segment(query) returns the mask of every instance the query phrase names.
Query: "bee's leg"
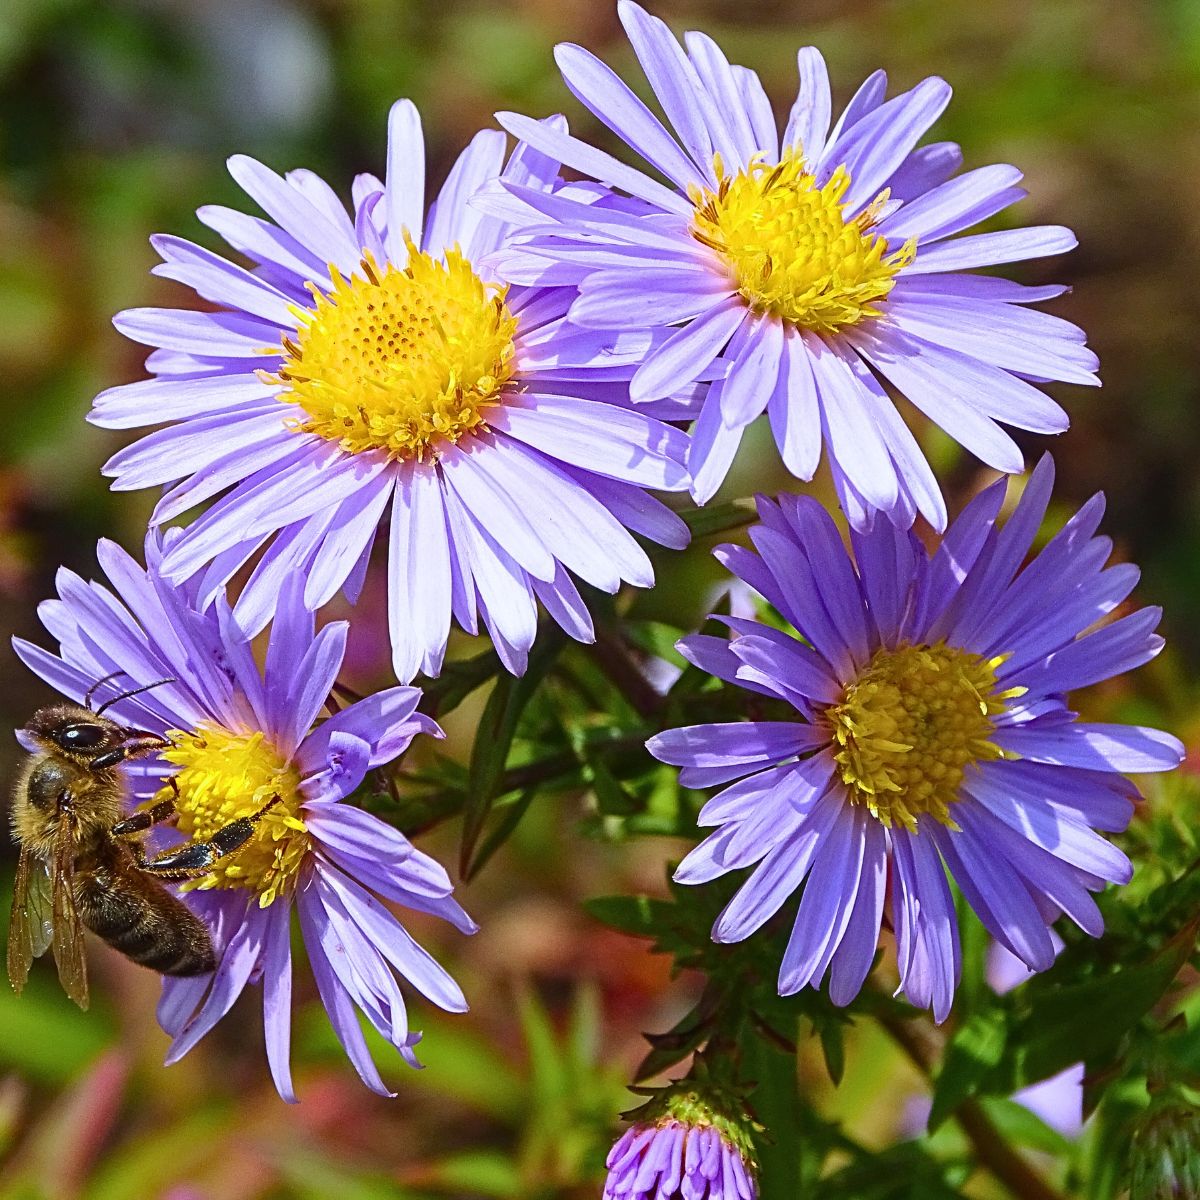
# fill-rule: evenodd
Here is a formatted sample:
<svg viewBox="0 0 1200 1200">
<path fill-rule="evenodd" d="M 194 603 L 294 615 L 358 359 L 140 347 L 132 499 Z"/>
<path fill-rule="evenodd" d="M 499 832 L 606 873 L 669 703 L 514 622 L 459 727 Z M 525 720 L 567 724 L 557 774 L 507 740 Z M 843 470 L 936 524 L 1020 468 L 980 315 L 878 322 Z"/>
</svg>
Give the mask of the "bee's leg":
<svg viewBox="0 0 1200 1200">
<path fill-rule="evenodd" d="M 282 800 L 277 794 L 272 800 L 251 816 L 240 818 L 216 831 L 208 842 L 191 842 L 149 859 L 138 856 L 136 861 L 139 870 L 167 879 L 186 879 L 201 876 L 208 872 L 217 861 L 234 853 L 248 841 L 263 816 Z"/>
<path fill-rule="evenodd" d="M 121 838 L 140 833 L 177 815 L 175 800 L 160 801 L 149 809 L 136 812 L 129 817 L 117 823 L 110 828 L 110 833 L 113 837 Z M 174 785 L 173 778 L 170 782 Z"/>
</svg>

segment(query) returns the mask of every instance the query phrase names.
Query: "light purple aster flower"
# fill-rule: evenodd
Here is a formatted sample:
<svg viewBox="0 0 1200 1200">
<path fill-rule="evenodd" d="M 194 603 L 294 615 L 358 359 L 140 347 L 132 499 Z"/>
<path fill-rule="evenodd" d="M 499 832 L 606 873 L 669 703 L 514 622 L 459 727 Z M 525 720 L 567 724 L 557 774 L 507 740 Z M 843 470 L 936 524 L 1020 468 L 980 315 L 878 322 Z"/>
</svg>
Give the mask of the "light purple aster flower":
<svg viewBox="0 0 1200 1200">
<path fill-rule="evenodd" d="M 1129 563 L 1105 567 L 1112 541 L 1095 535 L 1104 500 L 1097 494 L 1023 567 L 1052 492 L 1053 464 L 1047 455 L 1035 469 L 1010 519 L 997 526 L 1005 492 L 1003 480 L 983 491 L 953 523 L 936 552 L 886 521 L 852 536 L 852 558 L 828 514 L 810 498 L 759 499 L 761 524 L 750 529 L 755 549 L 721 547 L 717 558 L 773 604 L 799 636 L 742 618 L 724 618 L 734 637 L 692 636 L 679 643 L 684 656 L 714 676 L 792 705 L 796 720 L 704 725 L 666 731 L 648 742 L 655 757 L 683 767 L 679 782 L 695 788 L 734 782 L 705 805 L 699 823 L 720 827 L 682 861 L 675 878 L 694 885 L 743 868 L 754 868 L 713 928 L 716 941 L 740 941 L 761 928 L 808 878 L 778 976 L 782 995 L 820 983 L 827 971 L 832 1001 L 846 1005 L 860 990 L 876 950 L 889 880 L 901 988 L 912 1003 L 947 1016 L 961 967 L 957 925 L 945 868 L 994 938 L 1034 971 L 1049 968 L 1055 953 L 1049 926 L 1063 913 L 1094 937 L 1103 923 L 1090 893 L 1130 877 L 1128 858 L 1093 830 L 1122 830 L 1138 792 L 1122 775 L 1176 767 L 1184 751 L 1178 739 L 1151 728 L 1083 722 L 1066 705 L 1066 693 L 1134 669 L 1159 653 L 1158 609 L 1146 607 L 1087 633 L 1130 594 L 1140 573 Z"/>
<path fill-rule="evenodd" d="M 197 215 L 253 264 L 249 271 L 176 236 L 151 239 L 164 261 L 154 272 L 187 285 L 220 310 L 133 309 L 114 321 L 128 337 L 156 348 L 146 362 L 153 379 L 111 389 L 98 396 L 90 420 L 109 429 L 168 424 L 114 456 L 105 469 L 120 490 L 172 483 L 153 513 L 157 525 L 219 497 L 166 552 L 162 572 L 175 583 L 202 573 L 205 599 L 265 547 L 235 610 L 244 629 L 264 627 L 283 578 L 305 575 L 304 603 L 315 610 L 342 589 L 357 597 L 377 530 L 389 511 L 389 619 L 395 671 L 401 682 L 440 670 L 452 617 L 474 634 L 481 614 L 508 669 L 522 672 L 536 629 L 538 600 L 574 638 L 591 640 L 593 624 L 570 573 L 605 591 L 653 584 L 652 565 L 630 531 L 678 548 L 688 541 L 684 523 L 643 489 L 686 490 L 686 434 L 627 406 L 629 377 L 661 335 L 588 330 L 566 320 L 572 289 L 512 288 L 474 265 L 505 242 L 507 225 L 470 207 L 471 196 L 499 177 L 537 192 L 558 187 L 558 164 L 523 146 L 505 163 L 506 137 L 498 131 L 481 131 L 457 161 L 427 214 L 424 203 L 424 153 L 418 111 L 404 100 L 390 111 L 386 182 L 365 174 L 355 178 L 350 215 L 329 186 L 309 171 L 291 171 L 285 178 L 244 155 L 230 159 L 230 173 L 270 220 L 219 207 L 202 207 Z M 599 198 L 577 185 L 564 194 Z M 670 400 L 657 411 L 677 415 Z"/>
<path fill-rule="evenodd" d="M 800 89 L 781 136 L 758 75 L 729 61 L 708 35 L 690 31 L 681 47 L 665 24 L 629 0 L 620 0 L 619 15 L 672 134 L 613 71 L 578 45 L 559 45 L 555 56 L 573 95 L 654 169 L 654 178 L 557 129 L 516 114 L 498 113 L 500 124 L 536 148 L 633 198 L 643 211 L 613 212 L 507 182 L 509 202 L 489 201 L 489 210 L 526 222 L 522 235 L 494 260 L 507 278 L 529 285 L 552 281 L 579 287 L 570 318 L 581 327 L 622 333 L 670 326 L 672 334 L 650 353 L 631 381 L 632 401 L 653 401 L 695 381 L 721 357 L 729 371 L 711 387 L 693 430 L 690 463 L 695 498 L 706 501 L 723 481 L 746 425 L 766 410 L 785 465 L 800 479 L 811 480 L 825 445 L 842 505 L 855 528 L 868 528 L 878 510 L 906 528 L 919 510 L 939 531 L 946 526 L 945 506 L 931 469 L 884 387 L 887 382 L 981 460 L 1005 473 L 1023 470 L 1022 454 L 997 423 L 1052 434 L 1067 428 L 1066 414 L 1034 384 L 1055 380 L 1095 385 L 1096 360 L 1078 327 L 1024 306 L 1058 296 L 1060 287 L 1026 287 L 970 270 L 1060 253 L 1077 244 L 1069 229 L 1046 226 L 954 237 L 1023 197 L 1017 168 L 993 164 L 955 176 L 962 154 L 953 143 L 916 145 L 947 105 L 951 88 L 935 77 L 887 101 L 885 73 L 873 73 L 834 122 L 826 66 L 816 48 L 799 51 Z"/>
<path fill-rule="evenodd" d="M 289 1062 L 292 978 L 291 913 L 295 909 L 317 987 L 338 1039 L 365 1083 L 378 1094 L 389 1094 L 366 1048 L 356 1009 L 414 1066 L 418 1034 L 410 1030 L 397 975 L 441 1008 L 459 1013 L 467 1008 L 462 991 L 446 971 L 415 941 L 382 901 L 439 916 L 469 934 L 476 927 L 453 897 L 446 870 L 383 821 L 342 801 L 362 782 L 368 770 L 397 758 L 419 732 L 442 736 L 436 724 L 416 711 L 419 689 L 395 686 L 338 710 L 329 697 L 345 652 L 347 623 L 330 623 L 317 632 L 298 577 L 283 586 L 271 628 L 264 669 L 257 667 L 249 641 L 221 593 L 204 609 L 198 604 L 199 580 L 180 587 L 163 578 L 162 563 L 178 530 L 163 542 L 152 532 L 147 539 L 145 570 L 114 543 L 101 541 L 97 554 L 113 590 L 64 570 L 57 576 L 58 599 L 42 603 L 38 615 L 59 644 L 58 656 L 17 638 L 14 649 L 32 671 L 78 703 L 104 678 L 117 673 L 118 692 L 153 684 L 107 710 L 116 721 L 172 738 L 169 751 L 126 765 L 133 798 L 175 801 L 179 833 L 202 841 L 236 818 L 254 815 L 276 797 L 247 844 L 197 881 L 187 900 L 211 929 L 219 966 L 208 976 L 165 979 L 159 1019 L 173 1039 L 167 1062 L 178 1060 L 224 1017 L 249 982 L 262 984 L 266 1053 L 281 1097 L 294 1101 Z"/>
<path fill-rule="evenodd" d="M 613 1147 L 607 1158 L 608 1174 L 602 1200 L 754 1200 L 758 1191 L 739 1149 L 712 1125 L 697 1126 L 669 1118 L 654 1124 L 635 1124 L 628 1129 Z"/>
</svg>

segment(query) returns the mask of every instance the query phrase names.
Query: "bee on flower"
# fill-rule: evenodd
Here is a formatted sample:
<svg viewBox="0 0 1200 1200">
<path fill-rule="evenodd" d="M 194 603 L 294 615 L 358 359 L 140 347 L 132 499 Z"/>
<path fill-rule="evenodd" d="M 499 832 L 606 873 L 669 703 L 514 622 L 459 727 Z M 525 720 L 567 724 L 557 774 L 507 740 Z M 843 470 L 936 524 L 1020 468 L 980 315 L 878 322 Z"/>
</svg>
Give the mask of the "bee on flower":
<svg viewBox="0 0 1200 1200">
<path fill-rule="evenodd" d="M 414 1067 L 420 1034 L 410 1028 L 401 980 L 446 1011 L 465 1012 L 466 998 L 449 973 L 415 941 L 383 901 L 444 919 L 466 934 L 477 928 L 454 898 L 446 870 L 381 819 L 345 802 L 371 769 L 398 759 L 418 734 L 442 736 L 437 724 L 416 711 L 421 692 L 398 686 L 338 708 L 329 699 L 346 650 L 347 623 L 333 622 L 316 631 L 297 577 L 281 590 L 272 619 L 264 668 L 255 663 L 248 635 L 221 594 L 203 605 L 198 578 L 182 588 L 164 578 L 163 563 L 179 531 L 147 535 L 144 568 L 112 542 L 100 542 L 98 556 L 112 589 L 61 570 L 57 598 L 40 605 L 40 617 L 59 645 L 57 654 L 15 638 L 16 653 L 31 670 L 78 704 L 101 678 L 121 674 L 132 687 L 110 710 L 111 719 L 159 737 L 165 748 L 124 766 L 132 799 L 173 806 L 176 829 L 185 839 L 202 842 L 240 818 L 255 818 L 254 834 L 231 856 L 219 859 L 184 889 L 187 902 L 211 933 L 217 968 L 206 975 L 165 979 L 158 1019 L 172 1039 L 167 1062 L 177 1061 L 219 1022 L 250 983 L 261 985 L 267 1059 L 280 1096 L 295 1100 L 289 1060 L 293 966 L 290 935 L 295 911 L 318 991 L 340 1043 L 368 1088 L 391 1095 L 369 1053 L 358 1020 L 358 1010 Z"/>
</svg>

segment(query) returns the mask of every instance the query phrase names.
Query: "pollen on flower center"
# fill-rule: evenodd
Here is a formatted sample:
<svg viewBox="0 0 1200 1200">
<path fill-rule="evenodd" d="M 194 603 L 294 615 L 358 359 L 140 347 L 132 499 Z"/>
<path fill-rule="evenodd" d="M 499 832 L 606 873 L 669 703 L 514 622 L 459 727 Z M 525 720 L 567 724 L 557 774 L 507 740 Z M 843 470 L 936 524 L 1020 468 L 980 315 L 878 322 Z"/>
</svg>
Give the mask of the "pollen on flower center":
<svg viewBox="0 0 1200 1200">
<path fill-rule="evenodd" d="M 172 784 L 161 789 L 154 800 L 173 800 L 178 812 L 177 828 L 191 840 L 208 841 L 217 831 L 238 818 L 252 816 L 278 796 L 280 802 L 264 814 L 249 841 L 232 854 L 217 861 L 210 872 L 184 886 L 199 888 L 244 888 L 257 894 L 260 907 L 266 907 L 290 887 L 309 849 L 309 832 L 300 814 L 299 773 L 261 733 L 235 733 L 203 723 L 193 732 L 172 731 L 173 745 L 162 756 L 179 767 Z"/>
<path fill-rule="evenodd" d="M 885 191 L 853 219 L 847 220 L 843 200 L 852 180 L 844 167 L 839 167 L 822 186 L 806 171 L 801 153 L 789 149 L 775 166 L 757 159 L 734 176 L 726 176 L 719 154 L 716 158 L 717 191 L 693 187 L 688 191 L 696 210 L 692 219 L 692 235 L 716 252 L 731 273 L 735 286 L 753 311 L 771 314 L 802 329 L 829 335 L 882 314 L 880 303 L 890 294 L 897 273 L 915 259 L 915 239 L 889 255 L 886 238 L 870 231 L 889 195 Z"/>
<path fill-rule="evenodd" d="M 947 826 L 954 827 L 951 809 L 967 770 L 977 762 L 1001 758 L 1003 752 L 990 740 L 994 717 L 1005 710 L 1006 701 L 1025 692 L 1021 687 L 996 692 L 996 672 L 1007 656 L 988 659 L 941 643 L 878 650 L 867 669 L 845 688 L 842 700 L 825 711 L 824 718 L 831 727 L 838 769 L 853 803 L 862 804 L 887 827 L 898 823 L 915 832 L 918 817 L 926 812 Z"/>
<path fill-rule="evenodd" d="M 299 325 L 295 337 L 284 337 L 282 366 L 270 380 L 286 387 L 280 398 L 300 407 L 294 427 L 339 443 L 346 452 L 384 451 L 394 459 L 424 459 L 441 442 L 452 443 L 486 423 L 486 408 L 497 403 L 513 372 L 515 321 L 505 302 L 507 289 L 485 283 L 456 249 L 448 250 L 442 263 L 408 243 L 408 265 L 378 265 L 368 252 L 349 279 L 332 266 L 333 289 L 328 294 L 313 288 L 312 308 L 295 310 Z"/>
</svg>

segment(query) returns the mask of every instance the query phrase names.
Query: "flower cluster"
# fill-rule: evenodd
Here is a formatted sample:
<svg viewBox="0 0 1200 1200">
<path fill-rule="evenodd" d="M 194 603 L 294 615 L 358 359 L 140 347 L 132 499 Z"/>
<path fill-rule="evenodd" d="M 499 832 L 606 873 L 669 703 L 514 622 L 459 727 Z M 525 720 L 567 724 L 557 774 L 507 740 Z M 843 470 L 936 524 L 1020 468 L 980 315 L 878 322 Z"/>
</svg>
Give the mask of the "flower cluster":
<svg viewBox="0 0 1200 1200">
<path fill-rule="evenodd" d="M 714 831 L 680 863 L 676 879 L 690 885 L 749 870 L 712 932 L 723 943 L 750 938 L 801 892 L 777 978 L 783 996 L 825 981 L 835 1003 L 848 1004 L 869 976 L 889 909 L 900 991 L 942 1021 L 951 1010 L 961 962 L 952 881 L 998 944 L 1035 971 L 1054 962 L 1053 923 L 1063 915 L 1094 936 L 1103 928 L 1092 893 L 1129 878 L 1128 859 L 1099 833 L 1124 829 L 1139 793 L 1123 774 L 1168 770 L 1182 757 L 1177 739 L 1152 729 L 1080 721 L 1067 693 L 1139 667 L 1159 652 L 1158 609 L 1121 610 L 1139 578 L 1097 533 L 1104 501 L 1092 499 L 1034 554 L 1054 481 L 1048 455 L 1033 471 L 1004 523 L 1005 481 L 989 486 L 951 523 L 939 484 L 892 392 L 999 473 L 1025 470 L 1009 428 L 1060 434 L 1068 419 L 1043 384 L 1096 384 L 1096 360 L 1075 325 L 1035 307 L 1063 292 L 975 271 L 1070 250 L 1074 236 L 1057 226 L 967 232 L 1023 197 L 1018 169 L 1002 164 L 961 172 L 957 145 L 921 142 L 951 97 L 936 77 L 889 98 L 884 73 L 872 74 L 835 119 L 825 61 L 813 47 L 798 52 L 799 91 L 781 132 L 758 77 L 698 32 L 679 40 L 631 0 L 619 0 L 620 18 L 666 124 L 603 62 L 573 44 L 556 51 L 567 88 L 646 164 L 632 167 L 569 133 L 564 119 L 498 114 L 505 130 L 478 133 L 426 208 L 424 140 L 416 107 L 402 99 L 388 116 L 385 177 L 356 176 L 349 208 L 319 176 L 234 156 L 229 172 L 265 216 L 208 205 L 197 213 L 242 262 L 173 236 L 154 237 L 159 275 L 191 288 L 203 308 L 133 308 L 115 318 L 122 334 L 149 347 L 148 379 L 102 392 L 89 418 L 109 430 L 155 426 L 105 465 L 118 491 L 161 487 L 140 565 L 109 542 L 97 550 L 111 589 L 64 572 L 40 615 L 59 653 L 16 642 L 25 664 L 76 703 L 113 675 L 130 685 L 110 714 L 164 744 L 124 769 L 133 801 L 172 809 L 177 837 L 206 844 L 234 821 L 253 820 L 249 840 L 180 887 L 213 938 L 215 972 L 166 980 L 159 1015 L 176 1060 L 213 1028 L 250 984 L 262 985 L 267 1060 L 280 1094 L 290 1100 L 291 914 L 295 911 L 317 990 L 346 1053 L 369 1088 L 388 1094 L 359 1028 L 359 1012 L 410 1063 L 416 1044 L 401 983 L 447 1011 L 465 1011 L 463 991 L 401 925 L 396 906 L 474 930 L 443 868 L 352 798 L 373 770 L 397 760 L 417 735 L 441 736 L 411 682 L 441 672 L 452 628 L 488 635 L 505 670 L 523 673 L 544 613 L 577 641 L 595 640 L 583 584 L 604 593 L 655 584 L 645 541 L 680 550 L 689 538 L 678 508 L 717 493 L 748 425 L 765 414 L 787 470 L 808 482 L 825 455 L 850 536 L 808 495 L 760 496 L 752 546 L 720 546 L 716 557 L 776 613 L 724 618 L 730 635 L 685 637 L 679 648 L 692 664 L 785 716 L 660 731 L 647 745 L 689 788 L 721 787 L 699 816 Z M 632 1126 L 608 1157 L 611 1200 L 754 1200 L 750 1144 L 717 1114 L 669 1115 Z M 394 687 L 341 706 L 337 687 L 348 624 L 315 617 L 340 593 L 353 603 L 376 565 L 385 570 Z M 919 516 L 943 537 L 926 543 L 912 529 Z"/>
</svg>

